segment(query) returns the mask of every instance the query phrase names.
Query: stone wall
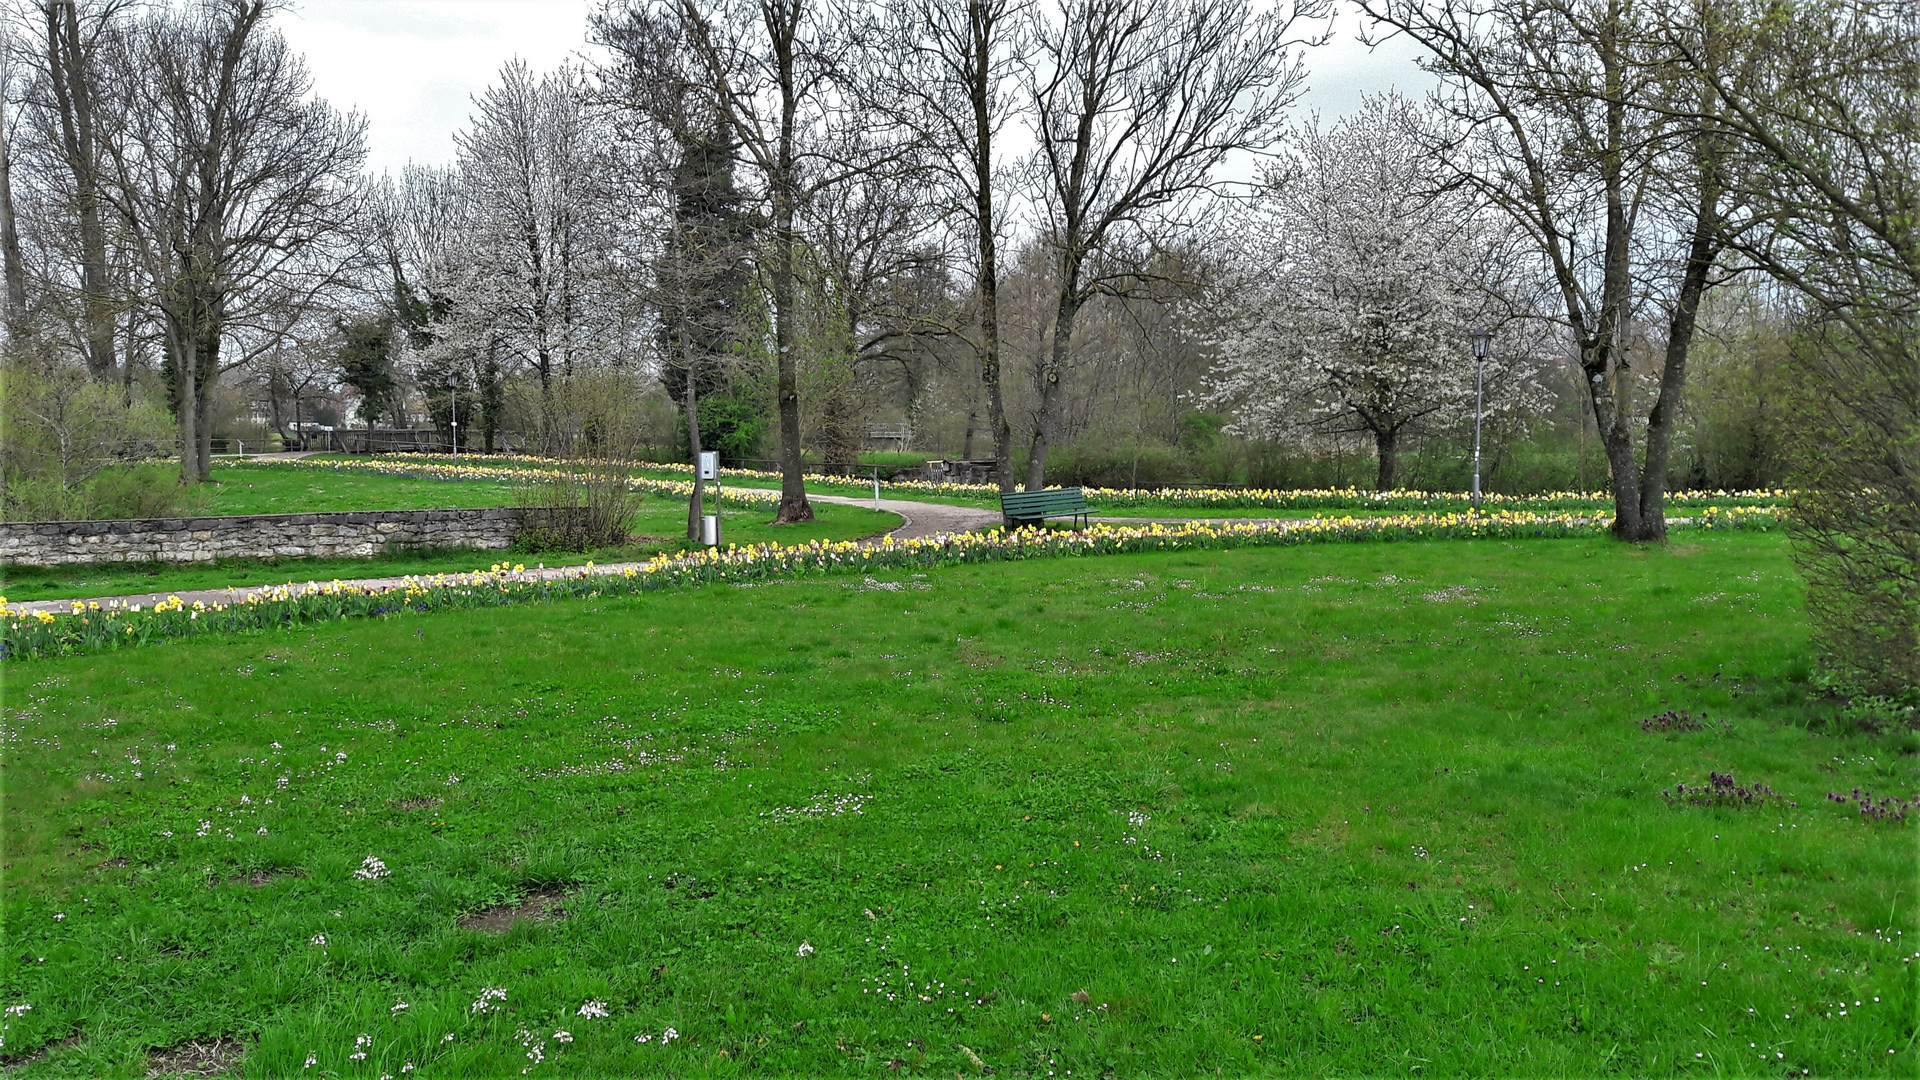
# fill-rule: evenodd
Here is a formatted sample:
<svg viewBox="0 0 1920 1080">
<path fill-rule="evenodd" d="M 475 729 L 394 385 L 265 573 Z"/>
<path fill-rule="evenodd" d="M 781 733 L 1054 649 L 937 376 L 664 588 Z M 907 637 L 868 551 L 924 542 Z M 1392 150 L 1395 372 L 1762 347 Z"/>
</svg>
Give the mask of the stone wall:
<svg viewBox="0 0 1920 1080">
<path fill-rule="evenodd" d="M 510 546 L 527 512 L 517 508 L 359 512 L 57 522 L 0 522 L 0 563 L 33 566 L 91 563 L 146 562 L 197 562 L 223 558 L 366 557 L 397 547 L 454 547 L 500 550 Z"/>
</svg>

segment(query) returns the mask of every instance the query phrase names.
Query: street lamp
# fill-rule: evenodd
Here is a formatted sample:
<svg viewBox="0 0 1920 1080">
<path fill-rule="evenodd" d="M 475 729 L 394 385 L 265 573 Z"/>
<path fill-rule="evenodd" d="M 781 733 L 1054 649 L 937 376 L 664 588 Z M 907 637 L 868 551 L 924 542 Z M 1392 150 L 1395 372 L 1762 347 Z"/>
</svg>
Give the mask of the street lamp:
<svg viewBox="0 0 1920 1080">
<path fill-rule="evenodd" d="M 451 442 L 453 459 L 457 464 L 458 456 L 457 392 L 459 382 L 457 372 L 449 369 L 446 379 L 446 385 L 448 389 L 450 398 Z"/>
<path fill-rule="evenodd" d="M 1492 331 L 1485 329 L 1477 329 L 1470 332 L 1474 356 L 1476 360 L 1476 396 L 1473 465 L 1472 509 L 1476 513 L 1480 512 L 1482 499 L 1481 486 L 1481 444 L 1484 394 L 1484 363 L 1489 354 Z"/>
</svg>

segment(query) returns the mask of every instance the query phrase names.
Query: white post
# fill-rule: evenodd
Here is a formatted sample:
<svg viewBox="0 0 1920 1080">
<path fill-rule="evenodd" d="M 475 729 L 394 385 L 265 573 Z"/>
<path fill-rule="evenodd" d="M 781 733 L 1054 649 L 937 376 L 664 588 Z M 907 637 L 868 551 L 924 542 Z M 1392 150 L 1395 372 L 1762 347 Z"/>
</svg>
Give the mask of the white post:
<svg viewBox="0 0 1920 1080">
<path fill-rule="evenodd" d="M 873 472 L 874 509 L 877 513 L 880 509 L 880 489 L 877 471 L 877 466 L 875 466 Z"/>
</svg>

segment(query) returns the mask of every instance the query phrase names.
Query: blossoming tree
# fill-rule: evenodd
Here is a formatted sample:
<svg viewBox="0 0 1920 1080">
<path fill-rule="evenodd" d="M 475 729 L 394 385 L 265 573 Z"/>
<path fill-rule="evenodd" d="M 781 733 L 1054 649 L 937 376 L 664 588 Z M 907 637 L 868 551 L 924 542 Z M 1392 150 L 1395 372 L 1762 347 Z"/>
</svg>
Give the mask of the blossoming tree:
<svg viewBox="0 0 1920 1080">
<path fill-rule="evenodd" d="M 1548 396 L 1535 379 L 1542 329 L 1521 319 L 1524 308 L 1507 282 L 1517 257 L 1505 234 L 1458 194 L 1433 191 L 1435 170 L 1415 134 L 1426 119 L 1417 105 L 1395 94 L 1369 97 L 1358 112 L 1323 131 L 1316 122 L 1299 133 L 1287 155 L 1264 175 L 1242 236 L 1238 270 L 1222 292 L 1226 315 L 1208 397 L 1234 412 L 1236 433 L 1310 445 L 1340 433 L 1370 436 L 1378 456 L 1377 487 L 1388 491 L 1397 485 L 1398 454 L 1411 438 L 1472 420 L 1477 376 L 1468 334 L 1478 328 L 1501 328 L 1486 366 L 1486 416 L 1521 420 L 1544 409 Z"/>
</svg>

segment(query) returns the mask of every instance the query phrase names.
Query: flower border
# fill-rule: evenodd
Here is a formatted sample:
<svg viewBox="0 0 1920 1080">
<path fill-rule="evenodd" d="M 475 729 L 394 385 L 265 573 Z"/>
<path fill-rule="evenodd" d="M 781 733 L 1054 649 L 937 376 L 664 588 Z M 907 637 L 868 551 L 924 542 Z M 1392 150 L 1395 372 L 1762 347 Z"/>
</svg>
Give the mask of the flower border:
<svg viewBox="0 0 1920 1080">
<path fill-rule="evenodd" d="M 921 538 L 733 546 L 657 556 L 641 564 L 613 567 L 586 566 L 531 571 L 499 563 L 484 571 L 403 578 L 398 585 L 380 587 L 335 583 L 261 587 L 233 604 L 184 603 L 176 596 L 146 609 L 74 601 L 69 614 L 25 613 L 0 604 L 0 658 L 11 662 L 55 656 L 80 655 L 186 637 L 315 624 L 343 619 L 625 595 L 691 585 L 1028 559 L 1335 542 L 1590 537 L 1607 533 L 1608 520 L 1586 515 L 1500 511 L 1492 514 L 1401 515 L 1370 519 L 1322 518 L 1270 523 L 1194 523 L 1129 526 L 1098 525 L 1079 531 L 1024 529 L 1008 532 L 954 533 Z M 1781 524 L 1785 511 L 1777 507 L 1708 509 L 1695 518 L 1671 522 L 1674 529 L 1770 531 Z"/>
</svg>

